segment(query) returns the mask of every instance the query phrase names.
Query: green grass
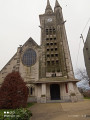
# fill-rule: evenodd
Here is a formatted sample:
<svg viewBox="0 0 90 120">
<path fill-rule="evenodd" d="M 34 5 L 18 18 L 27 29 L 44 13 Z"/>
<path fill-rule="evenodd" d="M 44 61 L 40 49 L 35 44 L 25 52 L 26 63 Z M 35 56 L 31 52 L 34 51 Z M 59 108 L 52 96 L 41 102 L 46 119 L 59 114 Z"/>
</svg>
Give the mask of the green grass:
<svg viewBox="0 0 90 120">
<path fill-rule="evenodd" d="M 34 105 L 36 103 L 27 103 L 27 108 L 28 108 Z"/>
<path fill-rule="evenodd" d="M 90 99 L 90 97 L 84 97 L 84 99 Z"/>
</svg>

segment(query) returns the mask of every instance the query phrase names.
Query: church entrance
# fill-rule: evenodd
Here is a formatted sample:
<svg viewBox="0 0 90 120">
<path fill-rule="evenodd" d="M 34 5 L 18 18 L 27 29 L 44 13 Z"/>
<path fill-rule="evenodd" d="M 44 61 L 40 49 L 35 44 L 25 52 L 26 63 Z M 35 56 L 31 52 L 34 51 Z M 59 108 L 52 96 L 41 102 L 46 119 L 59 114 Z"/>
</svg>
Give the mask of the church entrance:
<svg viewBox="0 0 90 120">
<path fill-rule="evenodd" d="M 56 84 L 51 84 L 50 86 L 50 90 L 51 100 L 60 100 L 60 85 Z"/>
</svg>

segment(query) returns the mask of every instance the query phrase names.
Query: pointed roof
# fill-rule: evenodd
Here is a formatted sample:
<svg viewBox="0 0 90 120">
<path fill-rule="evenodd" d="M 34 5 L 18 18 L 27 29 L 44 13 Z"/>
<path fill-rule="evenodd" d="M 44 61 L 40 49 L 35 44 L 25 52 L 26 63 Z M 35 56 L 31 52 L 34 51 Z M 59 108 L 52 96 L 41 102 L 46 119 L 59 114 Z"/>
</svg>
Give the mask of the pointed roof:
<svg viewBox="0 0 90 120">
<path fill-rule="evenodd" d="M 88 31 L 89 41 L 90 39 L 90 26 Z"/>
<path fill-rule="evenodd" d="M 50 2 L 51 1 L 47 0 L 47 6 L 50 6 Z"/>
<path fill-rule="evenodd" d="M 33 46 L 37 46 L 35 47 L 40 48 L 40 47 L 31 37 L 23 44 L 22 48 L 25 46 L 29 45 L 30 47 Z M 7 65 L 9 65 L 12 60 L 17 56 L 17 51 L 14 55 L 5 66 L 1 69 L 0 73 L 4 70 L 2 69 L 6 69 Z"/>
<path fill-rule="evenodd" d="M 31 37 L 24 43 L 23 47 L 25 44 L 25 46 L 29 45 L 34 46 L 38 46 L 39 48 L 39 46 Z"/>
<path fill-rule="evenodd" d="M 60 5 L 58 1 L 59 0 L 56 0 L 55 7 L 60 7 Z"/>
<path fill-rule="evenodd" d="M 86 40 L 87 44 L 90 40 L 90 26 L 89 28 Z"/>
<path fill-rule="evenodd" d="M 47 0 L 47 5 L 45 11 L 46 15 L 47 14 L 53 13 L 52 6 L 51 8 L 50 2 L 51 1 Z"/>
</svg>

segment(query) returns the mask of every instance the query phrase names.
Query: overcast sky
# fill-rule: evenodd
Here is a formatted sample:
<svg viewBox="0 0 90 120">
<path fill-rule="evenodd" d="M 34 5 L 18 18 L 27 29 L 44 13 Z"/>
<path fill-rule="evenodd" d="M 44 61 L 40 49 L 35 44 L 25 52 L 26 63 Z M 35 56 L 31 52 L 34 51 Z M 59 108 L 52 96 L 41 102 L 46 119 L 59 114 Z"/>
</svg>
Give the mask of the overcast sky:
<svg viewBox="0 0 90 120">
<path fill-rule="evenodd" d="M 32 37 L 39 45 L 40 43 L 40 28 L 38 27 L 40 24 L 39 19 L 39 15 L 44 13 L 45 11 L 47 0 L 0 0 L 0 71 L 4 66 L 11 58 L 16 52 L 19 45 L 23 45 L 28 39 L 28 38 Z M 66 30 L 69 46 L 70 51 L 71 55 L 72 62 L 74 70 L 78 68 L 84 68 L 83 48 L 83 43 L 81 39 L 80 40 L 80 35 L 83 31 L 83 36 L 85 41 L 90 24 L 90 21 L 88 22 L 89 18 L 90 20 L 90 0 L 58 0 L 62 8 L 64 19 L 64 20 L 68 21 L 65 24 Z M 50 0 L 50 1 L 52 8 L 54 8 L 56 0 Z M 80 48 L 79 50 L 79 46 L 80 44 Z M 84 29 L 85 27 L 85 31 Z"/>
</svg>

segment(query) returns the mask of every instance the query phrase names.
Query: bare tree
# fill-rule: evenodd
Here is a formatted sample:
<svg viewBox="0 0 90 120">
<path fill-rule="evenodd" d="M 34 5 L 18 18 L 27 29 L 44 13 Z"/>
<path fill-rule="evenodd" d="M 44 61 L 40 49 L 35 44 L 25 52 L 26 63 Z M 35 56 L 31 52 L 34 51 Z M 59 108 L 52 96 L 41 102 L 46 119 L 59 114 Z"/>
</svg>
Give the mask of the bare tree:
<svg viewBox="0 0 90 120">
<path fill-rule="evenodd" d="M 75 76 L 77 79 L 87 81 L 86 84 L 88 82 L 90 86 L 90 80 L 85 69 L 77 69 L 75 73 Z M 85 88 L 82 84 L 82 86 L 78 86 L 79 91 L 86 97 L 90 97 L 90 88 L 88 87 L 87 87 L 89 89 L 86 89 L 86 87 Z"/>
<path fill-rule="evenodd" d="M 85 69 L 83 68 L 84 69 L 78 68 L 75 73 L 75 77 L 80 80 L 84 80 L 89 81 L 90 84 L 90 80 Z"/>
</svg>

